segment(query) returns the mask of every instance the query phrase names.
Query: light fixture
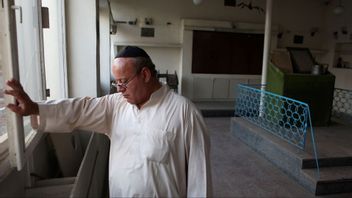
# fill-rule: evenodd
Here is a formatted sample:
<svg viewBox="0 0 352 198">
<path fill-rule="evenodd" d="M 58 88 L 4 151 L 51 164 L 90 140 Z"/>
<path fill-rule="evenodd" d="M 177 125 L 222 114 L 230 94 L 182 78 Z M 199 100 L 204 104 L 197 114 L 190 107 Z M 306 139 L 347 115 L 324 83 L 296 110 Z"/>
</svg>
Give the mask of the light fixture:
<svg viewBox="0 0 352 198">
<path fill-rule="evenodd" d="M 193 0 L 193 3 L 196 5 L 200 5 L 198 4 L 202 3 L 202 0 Z"/>
<path fill-rule="evenodd" d="M 334 14 L 339 15 L 344 11 L 344 8 L 341 3 L 341 0 L 339 0 L 339 2 L 338 6 L 336 6 L 333 10 Z"/>
</svg>

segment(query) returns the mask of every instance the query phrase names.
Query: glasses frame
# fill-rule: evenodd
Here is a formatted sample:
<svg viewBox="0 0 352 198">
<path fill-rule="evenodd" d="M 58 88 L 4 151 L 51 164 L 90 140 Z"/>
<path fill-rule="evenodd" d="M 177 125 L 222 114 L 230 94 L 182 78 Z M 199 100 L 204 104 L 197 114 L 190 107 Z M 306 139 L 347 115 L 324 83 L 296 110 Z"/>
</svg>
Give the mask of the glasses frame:
<svg viewBox="0 0 352 198">
<path fill-rule="evenodd" d="M 120 81 L 120 83 L 116 81 L 116 80 L 112 82 L 112 86 L 114 86 L 117 90 L 119 92 L 121 88 L 126 89 L 128 88 L 128 84 L 134 80 L 135 78 L 140 72 L 135 73 L 131 78 L 130 78 L 124 82 L 122 84 Z"/>
</svg>

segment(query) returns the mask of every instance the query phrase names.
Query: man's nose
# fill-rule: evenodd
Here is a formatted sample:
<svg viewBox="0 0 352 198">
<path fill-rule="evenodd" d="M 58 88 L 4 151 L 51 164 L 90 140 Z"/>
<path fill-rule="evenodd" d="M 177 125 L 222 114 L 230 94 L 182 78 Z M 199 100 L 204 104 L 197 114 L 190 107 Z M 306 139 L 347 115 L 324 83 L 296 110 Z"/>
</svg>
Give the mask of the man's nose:
<svg viewBox="0 0 352 198">
<path fill-rule="evenodd" d="M 124 93 L 126 90 L 126 88 L 120 86 L 117 88 L 117 92 L 119 92 Z"/>
</svg>

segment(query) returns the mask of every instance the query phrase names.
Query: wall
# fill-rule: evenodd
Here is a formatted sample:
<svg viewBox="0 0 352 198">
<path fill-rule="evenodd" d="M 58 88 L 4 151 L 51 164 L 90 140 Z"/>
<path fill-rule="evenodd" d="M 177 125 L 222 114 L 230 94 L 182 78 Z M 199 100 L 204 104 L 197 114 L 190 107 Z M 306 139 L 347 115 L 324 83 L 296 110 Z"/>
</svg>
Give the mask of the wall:
<svg viewBox="0 0 352 198">
<path fill-rule="evenodd" d="M 100 50 L 99 57 L 100 62 L 99 66 L 100 72 L 99 95 L 104 95 L 109 94 L 110 88 L 110 66 L 111 62 L 110 51 L 110 8 L 108 3 L 107 0 L 99 0 L 99 46 Z"/>
<path fill-rule="evenodd" d="M 342 3 L 344 10 L 340 15 L 334 14 L 333 9 L 337 6 L 338 2 L 337 1 L 332 3 L 327 7 L 326 12 L 326 20 L 325 22 L 327 34 L 325 40 L 326 40 L 324 48 L 329 49 L 328 54 L 325 58 L 324 62 L 329 64 L 329 68 L 330 72 L 334 74 L 336 77 L 335 87 L 345 89 L 352 90 L 352 69 L 338 68 L 334 68 L 336 65 L 336 61 L 340 53 L 335 53 L 336 48 L 336 44 L 343 43 L 352 43 L 352 23 L 351 25 L 352 17 L 352 1 L 342 1 Z M 342 27 L 346 27 L 348 33 L 344 34 L 342 33 Z M 346 52 L 345 51 L 345 55 L 352 56 L 352 51 L 350 50 Z M 338 36 L 334 37 L 334 32 L 336 32 Z"/>
<path fill-rule="evenodd" d="M 279 30 L 282 34 L 282 38 L 278 40 L 278 47 L 284 47 L 288 46 L 293 47 L 308 47 L 311 49 L 317 49 L 321 50 L 323 47 L 322 38 L 324 38 L 326 31 L 324 26 L 325 24 L 325 13 L 326 7 L 322 0 L 294 0 L 296 1 L 288 0 L 273 0 L 273 11 L 272 15 L 273 19 L 272 23 L 280 26 Z M 300 35 L 304 36 L 304 44 L 293 44 L 293 35 Z M 317 33 L 313 36 L 309 35 L 313 29 L 317 29 Z"/>
<path fill-rule="evenodd" d="M 178 1 L 166 0 L 152 0 L 146 1 L 132 0 L 128 1 L 122 0 L 115 0 L 111 2 L 113 16 L 116 21 L 132 21 L 137 19 L 137 25 L 118 24 L 118 34 L 111 40 L 115 42 L 146 43 L 153 43 L 157 44 L 164 43 L 177 43 L 182 42 L 182 38 L 181 31 L 182 27 L 181 20 L 185 18 L 225 21 L 253 23 L 259 23 L 264 24 L 265 19 L 265 15 L 255 11 L 244 9 L 223 6 L 223 1 L 215 0 L 205 0 L 199 5 L 194 5 L 191 0 L 182 0 Z M 283 32 L 283 36 L 278 43 L 279 47 L 294 46 L 308 46 L 314 49 L 322 49 L 322 44 L 321 39 L 325 33 L 324 27 L 325 23 L 325 14 L 326 7 L 321 0 L 312 0 L 308 1 L 304 0 L 282 0 L 278 1 L 273 1 L 273 25 L 279 26 L 279 30 Z M 149 17 L 153 18 L 156 35 L 155 38 L 140 38 L 138 28 L 148 26 L 144 24 L 144 17 Z M 292 39 L 295 34 L 304 36 L 304 44 L 293 44 Z M 259 0 L 254 0 L 252 5 L 258 5 L 265 9 L 265 1 Z M 309 34 L 313 28 L 317 28 L 319 33 L 313 37 Z M 172 25 L 167 25 L 168 21 Z"/>
<path fill-rule="evenodd" d="M 99 74 L 97 68 L 97 45 L 96 2 L 95 0 L 76 0 L 72 1 L 66 1 L 66 22 L 67 44 L 67 57 L 68 77 L 69 97 L 96 96 L 98 91 L 97 84 L 97 75 Z"/>
<path fill-rule="evenodd" d="M 199 5 L 194 5 L 191 0 L 182 0 L 178 1 L 166 0 L 154 0 L 144 1 L 132 0 L 128 1 L 122 0 L 115 0 L 111 2 L 113 16 L 115 21 L 133 21 L 137 19 L 137 25 L 121 24 L 117 24 L 117 34 L 111 38 L 113 45 L 124 45 L 128 44 L 153 47 L 158 46 L 158 52 L 152 56 L 160 58 L 159 62 L 167 62 L 170 56 L 176 56 L 165 50 L 167 46 L 176 46 L 180 45 L 180 53 L 178 57 L 173 59 L 179 60 L 177 71 L 181 72 L 182 81 L 181 88 L 182 94 L 193 99 L 194 94 L 193 83 L 193 78 L 207 78 L 213 81 L 217 78 L 224 79 L 233 79 L 246 82 L 251 81 L 256 82 L 261 76 L 229 75 L 194 75 L 191 73 L 192 55 L 192 30 L 185 30 L 181 19 L 201 19 L 207 21 L 229 22 L 235 24 L 239 22 L 247 24 L 264 24 L 265 19 L 265 15 L 253 10 L 228 7 L 223 7 L 223 1 L 213 0 L 205 0 Z M 318 61 L 327 59 L 328 55 L 327 46 L 322 42 L 326 37 L 325 23 L 326 17 L 325 13 L 328 8 L 322 0 L 312 0 L 308 1 L 304 0 L 282 0 L 278 1 L 273 1 L 273 11 L 272 15 L 273 33 L 271 49 L 290 47 L 309 47 Z M 152 38 L 140 37 L 140 27 L 155 27 L 155 37 Z M 294 35 L 299 35 L 304 36 L 304 40 L 303 44 L 294 44 L 293 39 Z M 258 5 L 265 9 L 265 1 L 257 0 L 252 0 L 253 5 Z M 150 17 L 154 20 L 154 25 L 147 25 L 143 22 L 145 17 Z M 162 70 L 166 70 L 163 65 L 156 65 Z M 282 33 L 282 38 L 277 38 L 278 33 Z M 317 31 L 312 37 L 311 34 L 313 30 Z M 152 50 L 146 49 L 148 53 Z"/>
</svg>

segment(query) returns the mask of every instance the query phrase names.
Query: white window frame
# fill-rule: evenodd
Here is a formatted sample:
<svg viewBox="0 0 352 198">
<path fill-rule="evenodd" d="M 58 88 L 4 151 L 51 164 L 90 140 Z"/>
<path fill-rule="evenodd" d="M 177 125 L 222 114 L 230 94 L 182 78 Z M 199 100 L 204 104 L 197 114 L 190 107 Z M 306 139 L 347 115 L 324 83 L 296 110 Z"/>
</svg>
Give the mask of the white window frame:
<svg viewBox="0 0 352 198">
<path fill-rule="evenodd" d="M 16 40 L 16 34 L 11 34 L 15 28 L 15 24 L 10 22 L 15 18 L 14 14 L 12 10 L 11 11 L 11 6 L 7 0 L 1 2 L 2 3 L 5 15 L 3 20 L 4 30 L 4 35 L 1 35 L 3 42 L 2 46 L 3 58 L 3 64 L 8 67 L 3 67 L 3 71 L 4 79 L 15 77 L 16 69 L 18 69 L 14 67 L 16 61 L 14 57 L 16 56 L 15 51 L 17 51 L 17 45 L 13 45 Z M 11 141 L 17 139 L 21 139 L 21 135 L 20 130 L 16 124 L 23 120 L 19 117 L 12 113 L 6 112 L 7 122 L 7 134 L 8 138 L 6 142 L 8 143 L 9 147 L 9 158 L 11 166 L 16 165 L 18 170 L 21 170 L 23 165 L 23 159 L 24 153 L 22 152 L 24 149 L 24 143 L 20 141 Z M 4 98 L 6 104 L 15 102 L 14 98 L 5 95 Z M 5 160 L 0 163 L 3 164 L 7 164 L 7 160 Z M 7 172 L 6 170 L 2 170 L 2 172 Z M 10 46 L 14 46 L 15 50 Z M 22 132 L 22 138 L 23 136 L 23 130 Z M 18 154 L 16 157 L 16 152 Z"/>
<path fill-rule="evenodd" d="M 24 127 L 23 118 L 6 109 L 7 127 L 7 134 L 2 137 L 2 143 L 0 143 L 0 180 L 4 179 L 13 167 L 17 167 L 17 170 L 22 170 L 26 162 L 30 157 L 35 147 L 44 134 L 38 133 L 33 129 L 29 136 L 24 137 Z M 17 19 L 16 16 L 16 12 L 21 12 L 20 7 L 14 5 L 14 0 L 0 0 L 0 9 L 4 9 L 5 17 L 0 20 L 4 20 L 3 26 L 4 34 L 0 35 L 1 39 L 3 42 L 0 47 L 3 53 L 3 64 L 7 66 L 3 68 L 3 75 L 5 81 L 12 78 L 19 79 L 19 71 L 18 58 L 16 24 L 20 21 L 19 17 L 22 13 L 17 13 Z M 61 18 L 59 20 L 59 40 L 61 44 L 59 51 L 60 55 L 60 83 L 63 83 L 63 89 L 61 93 L 64 98 L 68 96 L 66 51 L 66 41 L 65 18 L 65 0 L 58 0 L 58 6 Z M 41 69 L 42 99 L 45 99 L 45 75 L 44 66 L 42 25 L 41 22 L 38 26 L 40 31 L 38 33 L 40 45 L 40 61 L 42 65 Z M 5 95 L 5 104 L 14 103 L 15 99 L 11 96 Z M 36 0 L 38 3 L 38 16 L 40 22 L 41 20 L 41 0 Z"/>
</svg>

